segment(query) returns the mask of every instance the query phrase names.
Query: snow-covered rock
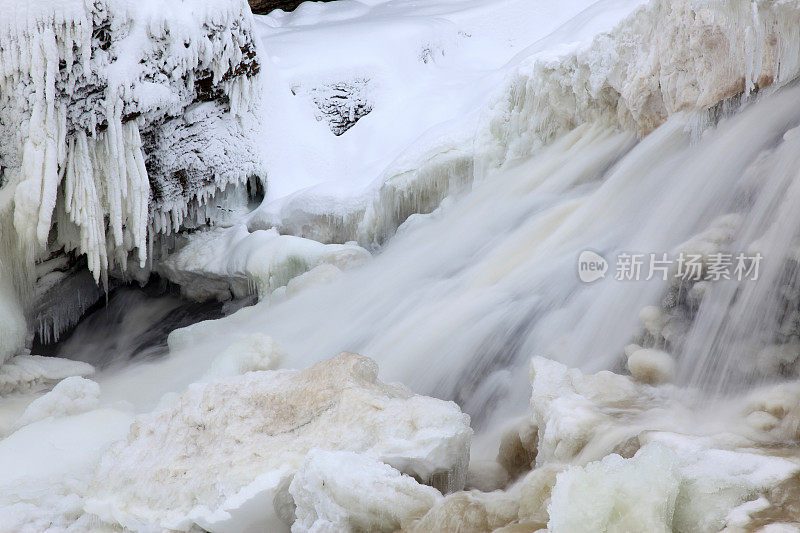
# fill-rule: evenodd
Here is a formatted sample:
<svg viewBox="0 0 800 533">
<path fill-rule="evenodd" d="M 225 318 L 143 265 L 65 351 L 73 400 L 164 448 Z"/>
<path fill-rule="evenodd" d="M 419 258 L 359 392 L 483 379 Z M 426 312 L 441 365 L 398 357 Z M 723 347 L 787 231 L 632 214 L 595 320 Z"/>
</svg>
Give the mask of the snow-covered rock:
<svg viewBox="0 0 800 533">
<path fill-rule="evenodd" d="M 260 333 L 254 333 L 233 343 L 212 361 L 210 368 L 203 377 L 202 382 L 225 377 L 240 375 L 247 372 L 277 369 L 286 355 L 284 351 L 272 338 Z"/>
<path fill-rule="evenodd" d="M 63 379 L 49 392 L 43 396 L 33 401 L 15 423 L 13 428 L 18 428 L 48 417 L 55 417 L 79 414 L 95 409 L 99 406 L 100 386 L 95 382 L 77 375 Z"/>
<path fill-rule="evenodd" d="M 7 360 L 0 368 L 0 396 L 15 391 L 39 390 L 71 376 L 87 376 L 94 373 L 94 368 L 87 363 L 54 357 L 45 357 L 33 355 L 18 355 Z"/>
<path fill-rule="evenodd" d="M 346 451 L 328 451 L 317 449 L 311 450 L 290 484 L 289 491 L 296 505 L 296 520 L 292 526 L 292 533 L 348 531 L 378 531 L 393 532 L 399 529 L 401 520 L 424 515 L 442 496 L 436 489 L 419 483 L 409 476 L 376 459 Z"/>
<path fill-rule="evenodd" d="M 415 395 L 400 385 L 386 385 L 377 380 L 377 366 L 370 359 L 345 353 L 304 370 L 253 372 L 193 386 L 166 408 L 137 418 L 126 441 L 114 444 L 101 461 L 86 509 L 106 521 L 139 531 L 161 528 L 188 530 L 194 523 L 209 531 L 256 531 L 286 529 L 292 518 L 292 501 L 287 491 L 292 477 L 313 448 L 357 453 L 385 463 L 397 470 L 447 491 L 460 490 L 465 480 L 471 433 L 469 419 L 455 404 Z"/>
<path fill-rule="evenodd" d="M 322 264 L 329 264 L 341 269 L 353 268 L 367 261 L 371 256 L 367 251 L 353 243 L 325 245 L 308 239 L 287 235 L 281 235 L 274 229 L 249 232 L 245 226 L 240 224 L 229 228 L 218 228 L 193 234 L 179 251 L 169 256 L 161 263 L 160 270 L 167 279 L 181 286 L 184 296 L 196 299 L 216 298 L 224 301 L 232 296 L 242 297 L 254 287 L 262 299 L 277 288 L 285 286 L 291 279 Z"/>
<path fill-rule="evenodd" d="M 0 211 L 0 259 L 12 270 L 26 312 L 39 323 L 43 339 L 50 340 L 72 324 L 99 295 L 71 302 L 71 308 L 49 314 L 42 290 L 28 296 L 34 263 L 64 252 L 71 257 L 84 256 L 96 283 L 110 275 L 125 276 L 130 258 L 132 272 L 150 268 L 147 257 L 159 253 L 164 234 L 226 218 L 230 201 L 247 203 L 247 182 L 266 176 L 255 141 L 260 125 L 255 113 L 259 98 L 261 65 L 254 40 L 252 15 L 245 0 L 194 0 L 178 3 L 67 0 L 58 2 L 2 0 L 0 26 Z"/>
<path fill-rule="evenodd" d="M 628 357 L 627 366 L 633 377 L 638 381 L 643 383 L 654 384 L 667 383 L 673 380 L 675 373 L 675 363 L 673 358 L 667 353 L 661 350 L 651 349 L 640 349 L 635 351 Z"/>
</svg>

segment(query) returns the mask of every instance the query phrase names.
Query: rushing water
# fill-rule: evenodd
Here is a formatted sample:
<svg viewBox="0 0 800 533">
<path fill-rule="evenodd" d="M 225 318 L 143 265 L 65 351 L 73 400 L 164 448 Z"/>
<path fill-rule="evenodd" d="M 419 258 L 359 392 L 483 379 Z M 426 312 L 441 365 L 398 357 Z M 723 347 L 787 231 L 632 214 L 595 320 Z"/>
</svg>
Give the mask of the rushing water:
<svg viewBox="0 0 800 533">
<path fill-rule="evenodd" d="M 215 355 L 243 335 L 258 332 L 273 336 L 290 354 L 285 367 L 303 367 L 346 349 L 377 359 L 383 379 L 403 382 L 418 392 L 458 401 L 479 427 L 487 419 L 502 419 L 524 410 L 530 397 L 527 366 L 532 355 L 542 355 L 588 371 L 624 368 L 623 347 L 643 331 L 639 316 L 642 307 L 659 304 L 670 289 L 669 280 L 621 281 L 614 279 L 614 259 L 620 252 L 675 253 L 683 242 L 710 228 L 719 216 L 737 214 L 738 228 L 726 250 L 762 253 L 759 281 L 713 283 L 698 309 L 683 317 L 687 329 L 670 348 L 677 360 L 679 384 L 728 391 L 754 380 L 744 361 L 763 345 L 792 339 L 791 332 L 778 336 L 778 324 L 797 302 L 785 294 L 796 273 L 786 263 L 800 225 L 800 179 L 800 137 L 789 131 L 800 123 L 800 89 L 792 88 L 764 98 L 699 135 L 695 121 L 679 114 L 638 143 L 632 136 L 585 124 L 522 163 L 486 179 L 428 221 L 402 232 L 370 263 L 325 286 L 314 287 L 276 306 L 266 301 L 220 320 L 199 325 L 183 333 L 169 357 L 100 374 L 99 379 L 108 400 L 127 399 L 145 409 L 153 406 L 162 393 L 181 389 L 198 378 Z M 605 279 L 583 284 L 577 274 L 577 256 L 589 248 L 610 261 Z"/>
</svg>

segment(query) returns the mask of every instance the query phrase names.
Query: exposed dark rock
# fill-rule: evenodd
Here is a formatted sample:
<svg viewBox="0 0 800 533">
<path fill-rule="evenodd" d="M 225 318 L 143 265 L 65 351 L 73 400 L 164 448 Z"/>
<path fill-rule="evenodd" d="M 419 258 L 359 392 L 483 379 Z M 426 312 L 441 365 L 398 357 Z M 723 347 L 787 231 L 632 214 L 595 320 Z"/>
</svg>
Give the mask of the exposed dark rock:
<svg viewBox="0 0 800 533">
<path fill-rule="evenodd" d="M 301 0 L 249 0 L 249 3 L 253 12 L 257 14 L 266 14 L 277 9 L 281 9 L 288 12 L 293 10 L 299 6 L 302 2 Z M 318 0 L 321 1 L 333 1 L 331 0 Z"/>
</svg>

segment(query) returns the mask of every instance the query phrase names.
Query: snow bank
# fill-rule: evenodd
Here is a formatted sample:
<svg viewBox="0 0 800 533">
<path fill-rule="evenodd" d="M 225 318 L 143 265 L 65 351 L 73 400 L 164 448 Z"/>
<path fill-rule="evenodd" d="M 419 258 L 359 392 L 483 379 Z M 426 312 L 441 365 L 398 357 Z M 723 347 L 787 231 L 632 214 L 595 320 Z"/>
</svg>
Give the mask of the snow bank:
<svg viewBox="0 0 800 533">
<path fill-rule="evenodd" d="M 297 519 L 292 526 L 292 533 L 335 531 L 377 531 L 393 532 L 399 529 L 401 520 L 424 515 L 442 496 L 436 489 L 419 483 L 412 478 L 375 459 L 344 451 L 327 451 L 316 449 L 310 451 L 304 463 L 293 478 L 289 490 L 297 507 L 295 512 Z"/>
<path fill-rule="evenodd" d="M 679 112 L 707 110 L 729 98 L 789 82 L 800 73 L 800 40 L 795 29 L 800 23 L 800 11 L 791 3 L 731 0 L 711 3 L 700 0 L 654 0 L 639 8 L 610 31 L 595 36 L 590 45 L 532 57 L 522 62 L 509 77 L 506 87 L 492 104 L 478 142 L 485 152 L 480 154 L 482 172 L 528 155 L 539 146 L 582 123 L 592 121 L 648 133 L 664 122 L 668 116 Z"/>
<path fill-rule="evenodd" d="M 86 509 L 106 521 L 139 531 L 161 528 L 188 530 L 194 523 L 210 531 L 245 531 L 275 528 L 292 521 L 292 503 L 287 491 L 292 477 L 312 448 L 354 452 L 385 463 L 397 470 L 450 492 L 464 486 L 471 433 L 468 418 L 452 403 L 415 395 L 400 385 L 386 385 L 377 380 L 377 367 L 371 360 L 347 352 L 302 371 L 249 372 L 243 375 L 192 386 L 167 408 L 137 418 L 126 441 L 115 444 L 101 460 Z"/>
<path fill-rule="evenodd" d="M 110 443 L 124 437 L 132 419 L 132 415 L 111 409 L 101 409 L 82 414 L 43 420 L 26 426 L 0 441 L 0 499 L 0 532 L 39 533 L 43 531 L 105 531 L 102 527 L 83 516 L 83 498 L 90 484 L 95 466 Z"/>
<path fill-rule="evenodd" d="M 90 411 L 99 406 L 100 386 L 95 382 L 76 375 L 62 380 L 49 392 L 43 396 L 33 401 L 15 423 L 13 430 L 48 417 L 58 417 L 78 414 Z"/>
<path fill-rule="evenodd" d="M 249 293 L 253 286 L 262 298 L 279 287 L 283 287 L 293 278 L 322 264 L 328 264 L 344 269 L 360 266 L 370 258 L 370 253 L 354 244 L 324 245 L 318 242 L 293 236 L 281 235 L 275 230 L 258 230 L 251 233 L 242 224 L 227 228 L 217 228 L 188 236 L 188 243 L 161 263 L 160 271 L 169 280 L 181 286 L 184 295 L 196 299 L 216 298 L 224 301 L 232 296 L 241 297 Z"/>
</svg>

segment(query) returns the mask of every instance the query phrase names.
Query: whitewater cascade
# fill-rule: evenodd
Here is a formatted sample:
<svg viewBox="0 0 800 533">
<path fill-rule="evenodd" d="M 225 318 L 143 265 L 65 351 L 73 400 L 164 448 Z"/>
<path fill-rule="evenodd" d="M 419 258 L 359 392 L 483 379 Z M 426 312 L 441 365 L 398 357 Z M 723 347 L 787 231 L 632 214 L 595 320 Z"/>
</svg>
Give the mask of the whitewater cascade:
<svg viewBox="0 0 800 533">
<path fill-rule="evenodd" d="M 293 532 L 375 528 L 377 530 L 427 533 L 460 529 L 550 532 L 647 530 L 710 532 L 795 520 L 784 504 L 796 496 L 800 439 L 800 9 L 788 3 L 655 1 L 639 7 L 611 32 L 599 35 L 586 47 L 550 57 L 517 58 L 486 113 L 450 147 L 446 138 L 415 170 L 390 176 L 346 223 L 335 213 L 303 231 L 381 246 L 373 257 L 356 244 L 315 243 L 258 227 L 258 215 L 232 227 L 197 233 L 165 261 L 165 270 L 197 297 L 250 291 L 257 284 L 258 301 L 227 315 L 170 332 L 166 357 L 136 359 L 98 369 L 89 381 L 73 377 L 23 408 L 11 401 L 0 411 L 0 526 L 86 530 L 101 524 L 130 530 L 262 531 L 266 527 Z M 97 172 L 110 172 L 84 154 L 89 135 L 68 144 L 64 214 L 82 213 L 74 198 L 98 188 Z M 20 376 L 31 390 L 46 388 L 67 375 L 90 375 L 91 369 L 46 367 L 47 362 L 15 357 L 0 378 L 10 383 Z M 132 307 L 126 333 L 149 330 L 179 304 L 120 303 Z M 123 124 L 113 145 L 94 148 L 126 154 L 136 169 L 142 134 Z M 71 358 L 84 362 L 97 357 L 81 340 L 92 338 L 95 317 L 75 329 Z M 733 270 L 736 257 L 747 257 L 744 276 L 718 275 L 724 257 Z M 115 203 L 114 214 L 135 219 L 142 204 Z M 694 256 L 694 277 L 685 277 L 680 258 Z M 107 351 L 135 352 L 130 337 Z M 144 183 L 126 173 L 129 191 Z M 648 262 L 631 271 L 633 256 Z"/>
</svg>

